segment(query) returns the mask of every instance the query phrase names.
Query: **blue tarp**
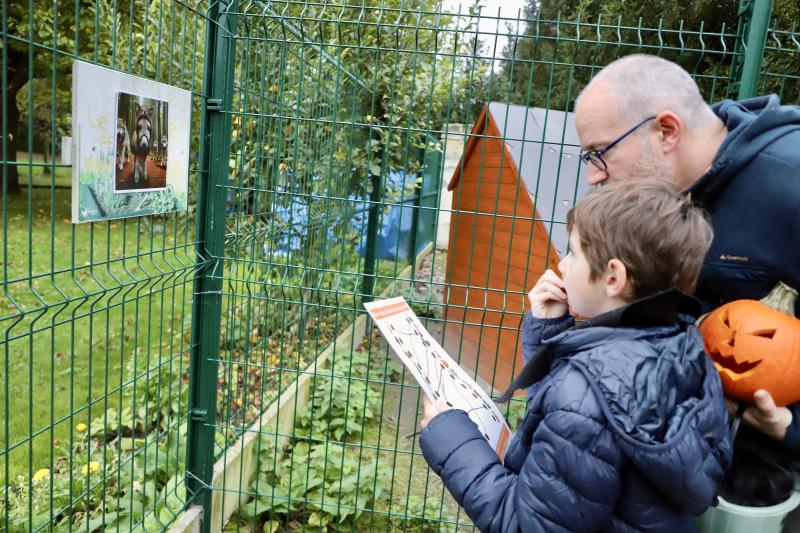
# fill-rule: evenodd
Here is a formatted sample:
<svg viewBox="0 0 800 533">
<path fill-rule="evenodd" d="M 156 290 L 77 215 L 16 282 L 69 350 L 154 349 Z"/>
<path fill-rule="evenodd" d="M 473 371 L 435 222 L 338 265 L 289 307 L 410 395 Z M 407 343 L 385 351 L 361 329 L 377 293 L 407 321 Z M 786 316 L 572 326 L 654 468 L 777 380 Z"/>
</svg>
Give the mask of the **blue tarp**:
<svg viewBox="0 0 800 533">
<path fill-rule="evenodd" d="M 387 197 L 402 197 L 402 204 L 397 200 L 387 202 L 391 204 L 379 220 L 380 226 L 377 237 L 375 254 L 377 259 L 399 260 L 406 261 L 410 259 L 409 254 L 412 237 L 413 217 L 418 216 L 419 210 L 415 208 L 416 196 L 413 192 L 418 176 L 400 171 L 390 171 L 385 178 L 385 187 L 387 191 L 397 191 Z M 367 235 L 367 209 L 361 205 L 362 214 L 357 223 L 359 227 L 354 227 L 359 235 Z M 363 257 L 366 251 L 366 237 L 362 237 L 356 245 L 356 251 Z M 424 222 L 425 217 L 418 217 L 417 235 L 424 235 L 426 228 Z M 418 240 L 414 256 L 427 244 Z"/>
<path fill-rule="evenodd" d="M 418 211 L 413 207 L 414 195 L 404 199 L 403 205 L 393 205 L 389 207 L 389 211 L 383 215 L 376 242 L 376 259 L 408 260 L 410 247 L 413 218 Z M 366 246 L 366 236 L 356 244 L 356 250 L 361 256 L 365 256 Z M 364 230 L 357 230 L 359 235 L 366 235 L 366 210 L 363 210 L 364 223 L 359 225 Z M 424 233 L 423 221 L 420 217 L 417 234 Z M 417 242 L 417 254 L 424 246 L 426 242 Z"/>
<path fill-rule="evenodd" d="M 287 255 L 301 250 L 305 238 L 312 232 L 325 226 L 326 238 L 330 241 L 338 241 L 344 238 L 353 240 L 356 252 L 363 257 L 366 251 L 366 240 L 368 224 L 368 205 L 364 198 L 352 194 L 343 202 L 316 195 L 300 195 L 276 186 L 276 192 L 285 194 L 284 198 L 289 204 L 275 206 L 270 215 L 270 234 L 264 245 L 264 253 L 276 255 Z M 380 226 L 378 231 L 376 245 L 376 259 L 408 261 L 413 219 L 418 210 L 414 208 L 415 197 L 413 189 L 418 175 L 392 171 L 387 175 L 385 186 L 388 191 L 406 191 L 401 206 L 399 200 L 387 200 L 391 205 L 384 209 L 379 219 Z M 425 217 L 419 217 L 417 235 L 426 234 Z M 322 213 L 320 220 L 309 220 L 310 212 Z M 238 206 L 234 205 L 229 193 L 229 212 L 237 211 Z M 425 246 L 426 242 L 416 242 L 417 253 Z M 329 208 L 340 203 L 341 209 Z M 399 193 L 386 196 L 401 197 Z"/>
</svg>

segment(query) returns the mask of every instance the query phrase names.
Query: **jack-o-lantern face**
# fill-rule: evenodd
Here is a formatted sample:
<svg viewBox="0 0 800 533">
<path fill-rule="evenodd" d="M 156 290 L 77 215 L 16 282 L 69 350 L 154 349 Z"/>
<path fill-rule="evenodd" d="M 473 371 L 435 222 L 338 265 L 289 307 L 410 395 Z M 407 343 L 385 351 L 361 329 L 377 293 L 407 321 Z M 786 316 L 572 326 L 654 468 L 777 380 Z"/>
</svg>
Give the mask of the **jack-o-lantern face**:
<svg viewBox="0 0 800 533">
<path fill-rule="evenodd" d="M 700 325 L 707 352 L 713 361 L 720 374 L 723 387 L 727 396 L 746 401 L 752 401 L 755 390 L 764 389 L 768 391 L 778 405 L 786 405 L 800 401 L 800 320 L 772 309 L 759 302 L 751 300 L 738 300 L 724 305 L 714 311 Z"/>
</svg>

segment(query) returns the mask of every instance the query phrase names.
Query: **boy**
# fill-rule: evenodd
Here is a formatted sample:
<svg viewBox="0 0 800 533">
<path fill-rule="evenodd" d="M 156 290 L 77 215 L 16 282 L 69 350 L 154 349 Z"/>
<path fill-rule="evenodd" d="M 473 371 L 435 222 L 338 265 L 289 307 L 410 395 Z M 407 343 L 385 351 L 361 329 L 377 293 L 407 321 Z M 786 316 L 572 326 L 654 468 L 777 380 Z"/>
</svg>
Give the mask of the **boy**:
<svg viewBox="0 0 800 533">
<path fill-rule="evenodd" d="M 692 291 L 713 235 L 705 214 L 669 186 L 652 180 L 605 186 L 590 193 L 568 214 L 571 252 L 558 264 L 563 278 L 548 270 L 529 293 L 532 308 L 522 325 L 523 360 L 528 361 L 534 352 L 546 353 L 551 366 L 546 376 L 528 389 L 528 410 L 501 463 L 465 412 L 426 400 L 420 444 L 424 457 L 480 530 L 496 532 L 529 531 L 589 532 L 594 531 L 680 532 L 693 531 L 695 517 L 713 503 L 731 454 L 725 405 L 718 374 L 703 349 L 703 342 L 691 315 L 700 311 L 696 301 L 684 294 Z M 569 312 L 587 319 L 577 325 Z"/>
</svg>

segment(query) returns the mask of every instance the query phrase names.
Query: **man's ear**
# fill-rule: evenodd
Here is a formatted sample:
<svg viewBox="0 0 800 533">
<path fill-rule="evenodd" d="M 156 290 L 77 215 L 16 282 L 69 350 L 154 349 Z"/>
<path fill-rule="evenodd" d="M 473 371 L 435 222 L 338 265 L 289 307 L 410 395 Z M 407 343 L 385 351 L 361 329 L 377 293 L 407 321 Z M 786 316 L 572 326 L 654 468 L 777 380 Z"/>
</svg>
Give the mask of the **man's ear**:
<svg viewBox="0 0 800 533">
<path fill-rule="evenodd" d="M 626 296 L 626 292 L 628 288 L 629 282 L 626 268 L 622 262 L 617 259 L 611 259 L 607 265 L 605 276 L 605 286 L 607 297 L 612 298 L 622 298 Z"/>
<path fill-rule="evenodd" d="M 662 111 L 656 117 L 654 121 L 654 126 L 656 129 L 658 144 L 665 155 L 675 150 L 684 132 L 684 126 L 682 120 L 678 115 L 671 111 Z"/>
</svg>

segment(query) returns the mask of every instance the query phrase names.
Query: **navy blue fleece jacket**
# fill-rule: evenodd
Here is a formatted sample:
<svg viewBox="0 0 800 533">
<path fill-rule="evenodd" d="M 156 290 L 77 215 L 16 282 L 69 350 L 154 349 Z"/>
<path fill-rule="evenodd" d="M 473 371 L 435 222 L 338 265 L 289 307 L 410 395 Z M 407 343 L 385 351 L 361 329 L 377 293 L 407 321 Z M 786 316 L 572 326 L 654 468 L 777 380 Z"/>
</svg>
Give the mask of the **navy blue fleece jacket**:
<svg viewBox="0 0 800 533">
<path fill-rule="evenodd" d="M 726 125 L 728 134 L 708 172 L 689 188 L 692 198 L 710 211 L 715 237 L 700 274 L 696 295 L 703 303 L 705 312 L 726 302 L 739 299 L 760 299 L 767 295 L 779 281 L 800 291 L 800 106 L 782 106 L 776 94 L 742 101 L 725 100 L 714 105 L 713 110 Z M 793 422 L 787 434 L 786 444 L 789 449 L 800 453 L 800 404 L 789 406 L 793 413 Z M 795 315 L 800 317 L 800 298 L 795 305 Z"/>
</svg>

